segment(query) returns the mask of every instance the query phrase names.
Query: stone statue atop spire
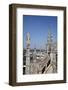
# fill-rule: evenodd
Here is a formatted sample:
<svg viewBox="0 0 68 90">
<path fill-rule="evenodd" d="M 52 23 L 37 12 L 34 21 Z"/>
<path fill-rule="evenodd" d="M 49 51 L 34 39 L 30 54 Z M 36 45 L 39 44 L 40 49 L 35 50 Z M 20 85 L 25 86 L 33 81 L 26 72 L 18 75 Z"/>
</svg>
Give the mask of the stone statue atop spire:
<svg viewBox="0 0 68 90">
<path fill-rule="evenodd" d="M 49 55 L 52 51 L 52 37 L 51 32 L 49 27 L 48 33 L 47 44 L 47 52 Z"/>
<path fill-rule="evenodd" d="M 26 47 L 29 48 L 30 48 L 30 33 L 28 32 L 26 36 Z"/>
</svg>

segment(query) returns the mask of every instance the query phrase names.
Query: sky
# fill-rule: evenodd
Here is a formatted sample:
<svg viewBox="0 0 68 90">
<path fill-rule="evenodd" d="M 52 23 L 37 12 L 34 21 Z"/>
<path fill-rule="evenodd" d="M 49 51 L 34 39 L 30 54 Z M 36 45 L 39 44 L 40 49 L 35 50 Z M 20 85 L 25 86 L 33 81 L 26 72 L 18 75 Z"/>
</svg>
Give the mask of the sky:
<svg viewBox="0 0 68 90">
<path fill-rule="evenodd" d="M 24 48 L 26 48 L 26 35 L 29 31 L 30 35 L 30 41 L 31 45 L 30 43 L 30 48 L 39 48 L 37 49 L 42 48 L 44 49 L 47 42 L 48 31 L 50 30 L 51 33 L 53 38 L 53 41 L 56 41 L 57 39 L 57 16 L 39 16 L 27 15 L 23 15 L 23 36 L 24 40 L 23 38 Z"/>
</svg>

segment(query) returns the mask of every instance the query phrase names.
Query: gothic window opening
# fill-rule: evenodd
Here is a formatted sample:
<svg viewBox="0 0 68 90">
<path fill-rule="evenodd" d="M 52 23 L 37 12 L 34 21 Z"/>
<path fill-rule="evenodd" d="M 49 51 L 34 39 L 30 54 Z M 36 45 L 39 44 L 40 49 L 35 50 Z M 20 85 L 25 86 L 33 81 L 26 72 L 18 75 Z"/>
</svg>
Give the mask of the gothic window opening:
<svg viewBox="0 0 68 90">
<path fill-rule="evenodd" d="M 42 70 L 42 72 L 43 74 L 45 70 L 45 66 Z"/>
<path fill-rule="evenodd" d="M 47 64 L 47 68 L 48 67 L 50 63 L 50 59 Z"/>
<path fill-rule="evenodd" d="M 26 56 L 23 56 L 23 65 L 26 65 Z"/>
<path fill-rule="evenodd" d="M 25 74 L 25 71 L 26 67 L 23 67 L 23 74 Z"/>
</svg>

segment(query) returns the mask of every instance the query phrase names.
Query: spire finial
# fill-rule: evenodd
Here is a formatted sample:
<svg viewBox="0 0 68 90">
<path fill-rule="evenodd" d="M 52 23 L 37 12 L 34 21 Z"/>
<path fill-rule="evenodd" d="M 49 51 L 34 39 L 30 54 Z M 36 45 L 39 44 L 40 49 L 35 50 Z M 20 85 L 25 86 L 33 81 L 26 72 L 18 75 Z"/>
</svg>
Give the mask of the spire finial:
<svg viewBox="0 0 68 90">
<path fill-rule="evenodd" d="M 30 46 L 30 33 L 28 32 L 26 36 L 26 45 L 28 49 Z"/>
</svg>

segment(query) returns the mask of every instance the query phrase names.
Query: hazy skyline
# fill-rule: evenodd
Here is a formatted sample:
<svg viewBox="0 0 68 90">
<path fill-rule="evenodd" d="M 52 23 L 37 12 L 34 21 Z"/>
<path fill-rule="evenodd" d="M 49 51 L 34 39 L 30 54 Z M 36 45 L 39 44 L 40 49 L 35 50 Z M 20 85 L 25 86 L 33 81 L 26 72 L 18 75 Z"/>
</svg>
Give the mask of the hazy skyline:
<svg viewBox="0 0 68 90">
<path fill-rule="evenodd" d="M 39 48 L 45 48 L 45 45 L 47 41 L 48 32 L 49 28 L 53 37 L 53 40 L 56 41 L 57 37 L 57 17 L 55 16 L 38 16 L 28 15 L 24 15 L 23 18 L 23 36 L 24 40 L 23 38 L 24 44 L 24 48 L 26 48 L 26 35 L 28 31 L 30 33 L 30 37 L 31 41 L 30 48 L 36 48 L 34 47 Z"/>
</svg>

